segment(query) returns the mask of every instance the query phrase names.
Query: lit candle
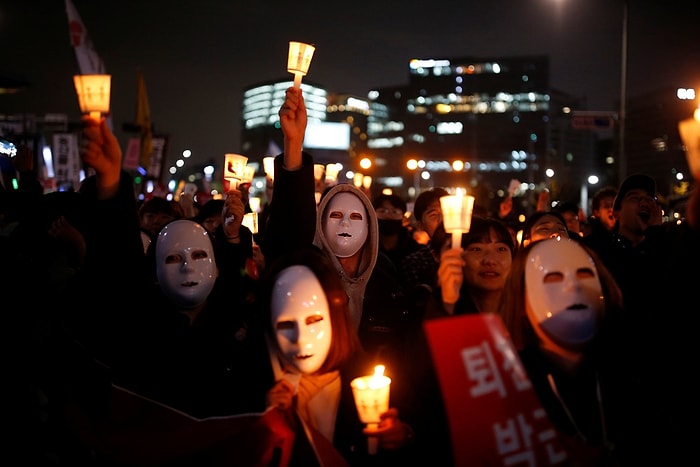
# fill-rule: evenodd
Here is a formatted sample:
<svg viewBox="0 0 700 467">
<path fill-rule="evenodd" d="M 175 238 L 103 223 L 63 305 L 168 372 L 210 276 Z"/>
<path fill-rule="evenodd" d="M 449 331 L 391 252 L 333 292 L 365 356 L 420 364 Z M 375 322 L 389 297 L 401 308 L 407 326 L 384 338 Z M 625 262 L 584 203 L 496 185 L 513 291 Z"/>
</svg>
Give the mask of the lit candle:
<svg viewBox="0 0 700 467">
<path fill-rule="evenodd" d="M 325 174 L 326 172 L 326 183 L 331 185 L 336 183 L 337 179 L 341 166 L 336 163 L 331 164 L 327 164 Z"/>
<path fill-rule="evenodd" d="M 249 205 L 252 212 L 256 213 L 260 213 L 261 199 L 260 197 L 249 197 L 248 202 L 249 200 Z"/>
<path fill-rule="evenodd" d="M 250 230 L 254 234 L 258 234 L 258 216 L 257 212 L 246 213 L 243 217 L 242 224 Z"/>
<path fill-rule="evenodd" d="M 80 109 L 82 113 L 87 114 L 93 119 L 99 121 L 103 113 L 109 113 L 110 107 L 111 83 L 111 75 L 89 74 L 84 75 L 74 75 L 74 83 L 78 97 Z"/>
<path fill-rule="evenodd" d="M 294 88 L 300 88 L 302 77 L 306 75 L 316 47 L 312 45 L 294 41 L 290 41 L 289 43 L 287 71 L 294 74 Z"/>
<path fill-rule="evenodd" d="M 452 248 L 461 248 L 461 234 L 469 231 L 475 198 L 471 196 L 466 195 L 466 190 L 457 187 L 455 195 L 442 196 L 440 200 L 445 231 L 452 234 Z"/>
<path fill-rule="evenodd" d="M 384 375 L 385 366 L 381 365 L 377 365 L 374 370 L 374 374 L 353 379 L 351 385 L 360 421 L 369 427 L 376 428 L 380 421 L 380 415 L 389 410 L 389 396 L 391 379 Z M 378 441 L 376 437 L 368 437 L 368 452 L 371 454 L 376 454 Z"/>
<path fill-rule="evenodd" d="M 225 181 L 229 182 L 229 189 L 238 189 L 238 185 L 244 177 L 244 172 L 248 159 L 247 157 L 239 154 L 227 153 L 225 156 L 223 176 Z"/>
<path fill-rule="evenodd" d="M 274 182 L 274 156 L 267 156 L 263 158 L 263 163 L 264 171 L 269 179 L 270 181 Z"/>
</svg>

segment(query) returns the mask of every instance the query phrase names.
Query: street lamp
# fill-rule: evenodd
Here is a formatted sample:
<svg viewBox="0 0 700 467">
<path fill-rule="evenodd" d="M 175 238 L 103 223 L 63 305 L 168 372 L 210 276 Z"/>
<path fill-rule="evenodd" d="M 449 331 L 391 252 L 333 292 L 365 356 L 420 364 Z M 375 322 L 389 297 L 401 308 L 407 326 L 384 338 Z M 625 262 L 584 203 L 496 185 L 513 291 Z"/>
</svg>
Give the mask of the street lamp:
<svg viewBox="0 0 700 467">
<path fill-rule="evenodd" d="M 627 97 L 627 68 L 628 40 L 627 36 L 628 24 L 628 14 L 629 0 L 623 0 L 623 13 L 622 36 L 621 65 L 620 103 L 619 126 L 619 148 L 618 152 L 619 162 L 619 180 L 625 180 L 627 171 L 627 164 L 625 150 L 626 103 Z"/>
<path fill-rule="evenodd" d="M 406 166 L 409 171 L 413 172 L 413 186 L 409 191 L 413 190 L 410 194 L 412 198 L 416 198 L 419 193 L 420 182 L 419 177 L 419 162 L 415 159 L 411 159 L 406 162 Z"/>
</svg>

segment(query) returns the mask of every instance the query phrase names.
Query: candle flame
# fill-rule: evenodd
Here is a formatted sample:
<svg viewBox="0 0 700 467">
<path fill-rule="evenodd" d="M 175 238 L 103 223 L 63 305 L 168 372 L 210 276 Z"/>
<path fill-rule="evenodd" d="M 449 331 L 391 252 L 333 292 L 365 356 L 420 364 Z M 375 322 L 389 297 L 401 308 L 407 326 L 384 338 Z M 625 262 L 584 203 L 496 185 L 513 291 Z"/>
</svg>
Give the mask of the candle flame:
<svg viewBox="0 0 700 467">
<path fill-rule="evenodd" d="M 383 374 L 385 369 L 385 365 L 377 365 L 374 369 L 374 375 L 370 379 L 368 383 L 369 389 L 379 389 L 387 385 L 386 379 Z"/>
<path fill-rule="evenodd" d="M 385 370 L 385 366 L 383 365 L 376 365 L 374 369 L 374 376 L 379 377 L 383 376 L 384 370 Z"/>
</svg>

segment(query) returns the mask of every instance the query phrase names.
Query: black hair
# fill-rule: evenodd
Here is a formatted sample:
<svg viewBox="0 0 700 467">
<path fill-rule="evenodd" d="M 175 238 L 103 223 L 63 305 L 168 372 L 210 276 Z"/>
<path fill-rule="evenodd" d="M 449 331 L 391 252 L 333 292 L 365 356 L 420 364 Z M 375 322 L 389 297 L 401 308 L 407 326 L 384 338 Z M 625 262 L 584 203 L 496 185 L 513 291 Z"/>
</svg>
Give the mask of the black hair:
<svg viewBox="0 0 700 467">
<path fill-rule="evenodd" d="M 473 217 L 471 221 L 469 232 L 462 235 L 461 246 L 465 248 L 474 243 L 491 243 L 492 233 L 496 234 L 497 241 L 506 244 L 513 254 L 515 250 L 515 244 L 511 233 L 503 222 L 495 218 L 487 217 Z"/>
<path fill-rule="evenodd" d="M 386 194 L 382 193 L 373 198 L 372 204 L 375 209 L 380 208 L 384 201 L 388 201 L 391 205 L 402 210 L 402 212 L 406 212 L 407 208 L 407 203 L 403 198 L 398 195 L 394 194 Z"/>
<path fill-rule="evenodd" d="M 444 188 L 436 187 L 429 190 L 421 192 L 414 202 L 414 216 L 419 222 L 426 211 L 429 205 L 438 200 L 443 196 L 450 195 Z"/>
<path fill-rule="evenodd" d="M 557 219 L 566 227 L 566 221 L 560 213 L 556 211 L 537 211 L 529 216 L 525 222 L 523 228 L 522 233 L 521 244 L 527 240 L 531 240 L 531 231 L 534 225 L 543 217 L 547 215 L 553 216 Z"/>
</svg>

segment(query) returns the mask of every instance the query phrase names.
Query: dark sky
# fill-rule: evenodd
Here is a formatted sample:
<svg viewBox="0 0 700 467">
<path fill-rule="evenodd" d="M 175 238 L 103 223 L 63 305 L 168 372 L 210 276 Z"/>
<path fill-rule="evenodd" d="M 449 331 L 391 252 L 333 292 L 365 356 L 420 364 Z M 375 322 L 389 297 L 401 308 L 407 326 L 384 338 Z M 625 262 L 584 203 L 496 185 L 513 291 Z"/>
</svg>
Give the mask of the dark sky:
<svg viewBox="0 0 700 467">
<path fill-rule="evenodd" d="M 356 0 L 352 2 L 314 1 L 169 0 L 72 0 L 112 78 L 112 111 L 116 132 L 125 149 L 126 137 L 120 130 L 121 124 L 134 119 L 136 100 L 136 69 L 143 70 L 156 132 L 170 134 L 170 163 L 186 148 L 191 148 L 197 160 L 222 159 L 225 152 L 242 152 L 239 141 L 241 93 L 244 88 L 260 82 L 293 76 L 286 72 L 287 43 L 291 40 L 313 43 L 317 48 L 307 78 L 331 90 L 365 96 L 371 88 L 407 84 L 409 59 L 538 55 L 549 55 L 552 87 L 588 99 L 590 110 L 614 110 L 620 93 L 623 0 L 438 0 L 411 2 Z M 0 95 L 0 113 L 66 113 L 77 120 L 79 112 L 71 76 L 79 70 L 69 38 L 64 0 L 0 0 L 0 74 L 23 78 L 31 84 L 30 89 L 16 95 Z M 668 85 L 700 89 L 700 0 L 629 0 L 629 42 L 628 93 L 632 96 Z"/>
</svg>

